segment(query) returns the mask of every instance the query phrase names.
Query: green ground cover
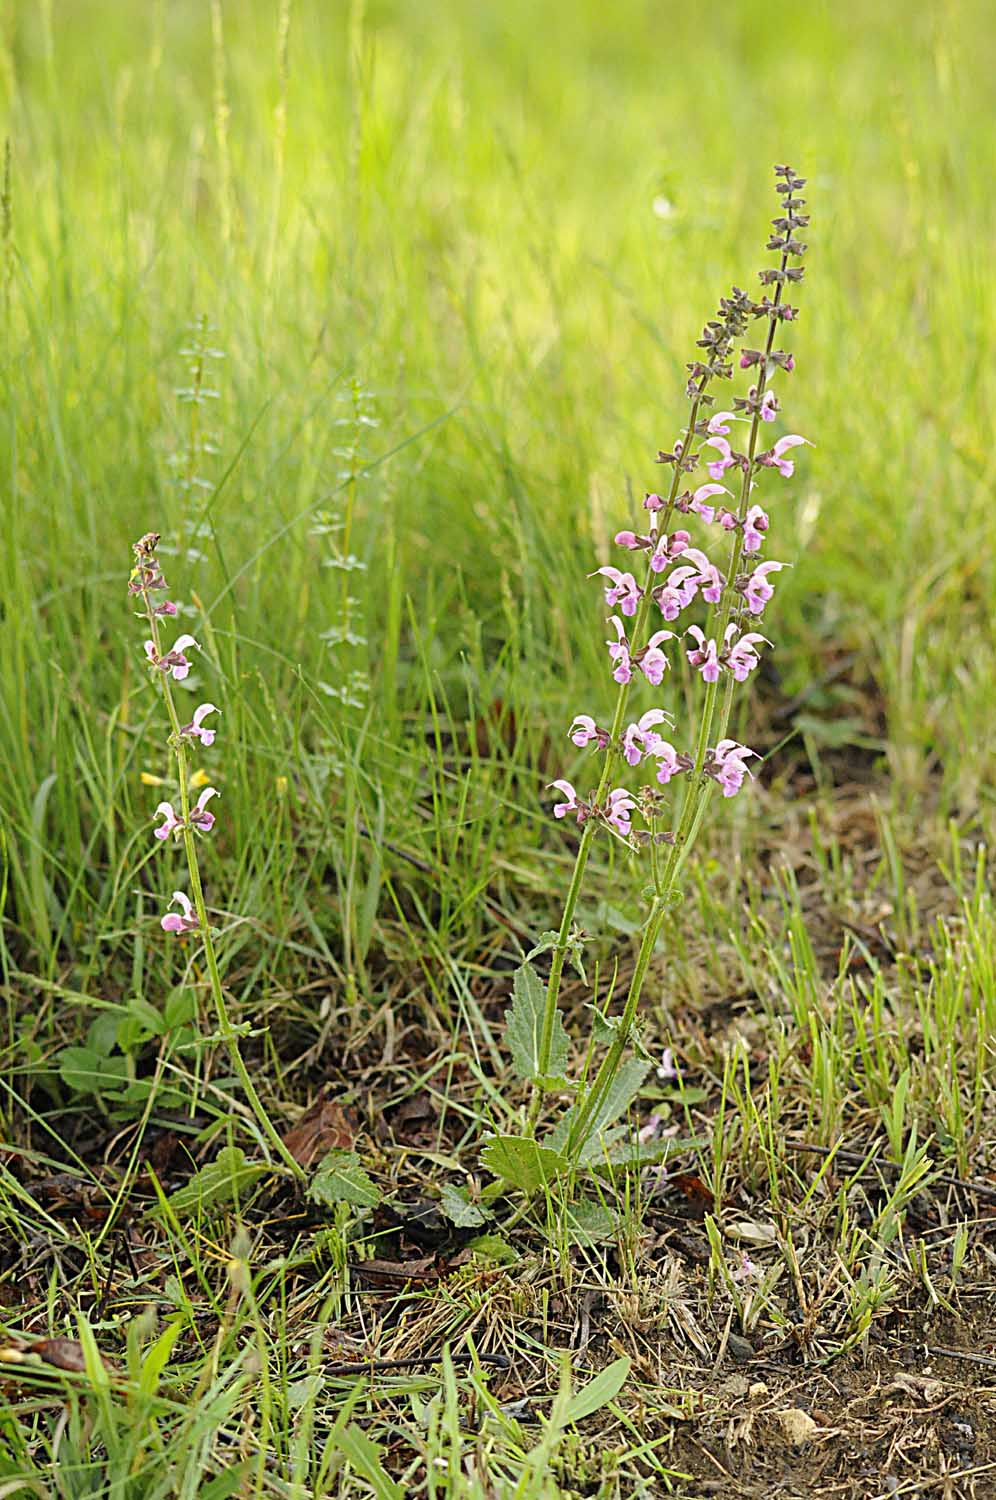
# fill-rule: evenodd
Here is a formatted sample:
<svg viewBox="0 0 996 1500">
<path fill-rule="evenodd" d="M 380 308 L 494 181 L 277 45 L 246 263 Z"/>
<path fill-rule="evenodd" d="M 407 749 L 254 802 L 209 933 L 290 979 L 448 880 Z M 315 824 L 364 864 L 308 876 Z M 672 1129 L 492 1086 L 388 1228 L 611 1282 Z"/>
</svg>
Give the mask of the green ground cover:
<svg viewBox="0 0 996 1500">
<path fill-rule="evenodd" d="M 9 152 L 3 207 L 0 813 L 2 817 L 0 1259 L 0 1492 L 63 1496 L 723 1494 L 896 1494 L 946 1473 L 951 1493 L 986 1495 L 996 1458 L 991 1387 L 996 949 L 986 847 L 992 836 L 994 268 L 993 14 L 982 2 L 692 6 L 621 3 L 44 2 L 3 10 L 0 79 Z M 675 1049 L 679 1079 L 650 1076 L 632 1110 L 635 1130 L 654 1112 L 689 1146 L 665 1173 L 606 1171 L 582 1216 L 560 1192 L 518 1223 L 439 1215 L 445 1188 L 480 1204 L 482 1131 L 523 1117 L 501 1027 L 514 964 L 559 917 L 574 848 L 543 787 L 583 765 L 564 735 L 574 713 L 608 711 L 600 593 L 586 576 L 661 473 L 651 460 L 678 435 L 685 359 L 721 291 L 754 282 L 771 213 L 771 162 L 803 169 L 812 217 L 789 425 L 816 442 L 771 508 L 781 556 L 793 561 L 765 623 L 774 644 L 741 730 L 767 757 L 758 786 L 717 815 L 661 948 L 645 1011 L 648 1041 Z M 161 530 L 166 570 L 202 650 L 185 701 L 220 705 L 220 738 L 196 763 L 222 795 L 203 866 L 226 985 L 260 1095 L 302 1155 L 355 1151 L 353 1185 L 304 1206 L 273 1173 L 209 1019 L 196 946 L 165 939 L 157 920 L 182 875 L 182 854 L 152 846 L 153 807 L 170 792 L 165 733 L 125 587 L 135 537 Z M 601 998 L 631 970 L 643 870 L 600 847 L 581 910 Z M 576 982 L 564 997 L 580 1067 L 592 993 Z M 783 1415 L 798 1407 L 817 1427 L 795 1443 Z M 681 718 L 690 684 L 676 671 L 668 700 Z M 435 1365 L 335 1370 L 430 1355 Z M 200 1177 L 227 1150 L 223 1190 Z"/>
</svg>

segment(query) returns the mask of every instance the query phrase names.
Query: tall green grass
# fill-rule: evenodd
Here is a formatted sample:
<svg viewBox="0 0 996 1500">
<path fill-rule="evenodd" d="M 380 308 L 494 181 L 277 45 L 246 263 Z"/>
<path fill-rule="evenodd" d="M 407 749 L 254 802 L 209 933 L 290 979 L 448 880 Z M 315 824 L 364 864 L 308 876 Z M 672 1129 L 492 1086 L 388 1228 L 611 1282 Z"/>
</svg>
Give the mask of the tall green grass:
<svg viewBox="0 0 996 1500">
<path fill-rule="evenodd" d="M 165 994 L 182 964 L 146 935 L 173 876 L 169 852 L 149 850 L 154 791 L 140 776 L 166 772 L 124 588 L 132 538 L 152 527 L 170 538 L 193 508 L 177 479 L 189 435 L 184 348 L 199 314 L 213 323 L 216 454 L 204 457 L 199 558 L 173 558 L 168 574 L 204 647 L 197 683 L 224 711 L 222 738 L 204 758 L 221 793 L 219 835 L 209 854 L 209 901 L 239 919 L 225 950 L 229 981 L 242 998 L 285 1003 L 311 965 L 338 973 L 346 998 L 377 986 L 377 954 L 424 963 L 438 986 L 442 958 L 479 955 L 496 922 L 483 894 L 531 927 L 545 925 L 567 865 L 542 809 L 542 784 L 567 763 L 566 723 L 607 696 L 597 588 L 583 576 L 656 473 L 650 455 L 673 440 L 683 362 L 723 283 L 752 284 L 771 207 L 770 162 L 791 158 L 809 174 L 813 241 L 792 396 L 793 425 L 818 443 L 773 515 L 774 555 L 796 562 L 779 586 L 775 694 L 807 694 L 800 725 L 811 751 L 876 747 L 910 810 L 935 801 L 969 827 L 978 815 L 992 713 L 992 366 L 985 349 L 994 314 L 990 10 L 974 0 L 896 10 L 891 4 L 678 6 L 376 3 L 52 5 L 8 11 L 0 71 L 13 171 L 4 304 L 2 723 L 6 967 L 80 992 Z M 335 513 L 363 570 L 328 568 Z M 367 645 L 329 645 L 349 594 L 349 626 Z M 465 1000 L 455 980 L 439 992 L 453 1025 Z M 354 707 L 339 692 L 354 672 L 367 681 Z"/>
</svg>

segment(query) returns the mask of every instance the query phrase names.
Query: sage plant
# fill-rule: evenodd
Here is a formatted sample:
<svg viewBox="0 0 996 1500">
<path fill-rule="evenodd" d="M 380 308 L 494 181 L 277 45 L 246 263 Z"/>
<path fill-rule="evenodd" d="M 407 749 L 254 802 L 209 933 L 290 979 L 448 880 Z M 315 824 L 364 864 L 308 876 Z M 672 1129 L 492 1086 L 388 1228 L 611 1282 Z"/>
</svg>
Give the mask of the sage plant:
<svg viewBox="0 0 996 1500">
<path fill-rule="evenodd" d="M 183 633 L 168 647 L 163 640 L 164 623 L 178 614 L 178 604 L 168 599 L 156 599 L 168 591 L 157 555 L 161 535 L 149 532 L 133 545 L 135 561 L 129 580 L 127 593 L 141 605 L 138 613 L 149 631 L 143 650 L 148 667 L 159 686 L 170 725 L 169 745 L 175 759 L 178 788 L 179 810 L 169 801 L 160 802 L 154 814 L 163 821 L 153 829 L 153 836 L 162 843 L 179 842 L 184 846 L 191 894 L 176 889 L 159 924 L 168 935 L 196 935 L 202 944 L 219 1031 L 250 1106 L 272 1148 L 298 1179 L 305 1176 L 264 1109 L 239 1049 L 238 1034 L 229 1015 L 202 886 L 196 836 L 209 834 L 215 825 L 215 814 L 207 805 L 219 792 L 208 785 L 194 803 L 191 798 L 188 747 L 195 742 L 206 748 L 213 745 L 218 730 L 204 722 L 221 711 L 210 702 L 200 704 L 185 724 L 177 706 L 172 684 L 188 677 L 192 663 L 188 653 L 199 649 L 195 638 Z"/>
<path fill-rule="evenodd" d="M 569 1146 L 580 1150 L 593 1128 L 631 1037 L 653 952 L 713 791 L 734 797 L 751 776 L 756 752 L 728 736 L 736 689 L 747 682 L 771 642 L 759 627 L 786 562 L 763 556 L 769 542 L 769 516 L 757 493 L 769 470 L 791 479 L 795 452 L 807 440 L 791 432 L 769 441 L 763 434 L 781 418 L 781 387 L 796 365 L 792 353 L 781 347 L 782 328 L 799 315 L 786 296 L 803 275 L 804 182 L 789 165 L 774 168 L 781 205 L 767 247 L 779 260 L 759 273 L 763 293 L 758 301 L 736 286 L 704 329 L 687 379 L 688 418 L 674 446 L 656 456 L 670 482 L 644 499 L 645 516 L 636 529 L 619 531 L 614 538 L 629 567 L 607 564 L 596 569 L 609 611 L 607 649 L 617 697 L 607 726 L 580 712 L 567 731 L 573 743 L 601 760 L 584 795 L 565 779 L 556 780 L 555 818 L 574 818 L 581 835 L 546 989 L 526 1134 L 534 1135 L 558 1025 L 558 999 L 565 960 L 577 943 L 574 920 L 593 840 L 606 835 L 647 853 L 652 884 L 635 970 L 607 1052 L 572 1112 Z M 671 741 L 673 719 L 662 707 L 630 705 L 634 693 L 660 686 L 680 650 L 702 681 L 697 727 L 680 748 Z M 714 383 L 732 380 L 735 365 L 746 374 L 747 390 L 732 400 L 732 410 L 715 410 Z M 621 779 L 626 767 L 651 772 L 651 781 L 632 791 Z M 757 348 L 744 342 L 752 322 L 763 330 Z M 688 614 L 704 605 L 705 614 L 693 623 Z M 671 803 L 672 783 L 681 800 Z"/>
</svg>

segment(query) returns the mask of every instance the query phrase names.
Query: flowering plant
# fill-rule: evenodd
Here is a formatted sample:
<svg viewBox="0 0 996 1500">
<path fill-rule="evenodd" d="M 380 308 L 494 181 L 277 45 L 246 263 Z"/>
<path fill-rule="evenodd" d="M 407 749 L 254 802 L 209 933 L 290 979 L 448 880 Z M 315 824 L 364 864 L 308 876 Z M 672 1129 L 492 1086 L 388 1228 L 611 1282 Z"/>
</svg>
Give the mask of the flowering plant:
<svg viewBox="0 0 996 1500">
<path fill-rule="evenodd" d="M 217 731 L 203 723 L 208 716 L 220 713 L 214 703 L 200 703 L 187 723 L 182 724 L 174 695 L 173 683 L 186 681 L 192 666 L 188 652 L 199 649 L 193 635 L 181 634 L 169 649 L 164 649 L 160 621 L 178 615 L 178 604 L 168 600 L 157 603 L 154 596 L 168 590 L 157 556 L 160 534 L 147 533 L 134 545 L 135 563 L 128 582 L 128 593 L 142 606 L 139 612 L 150 633 L 143 646 L 147 663 L 160 688 L 171 729 L 168 743 L 175 757 L 180 807 L 163 800 L 154 812 L 163 821 L 153 829 L 154 838 L 164 844 L 175 842 L 184 845 L 191 895 L 176 889 L 159 923 L 163 931 L 179 937 L 195 933 L 202 945 L 221 1038 L 226 1046 L 249 1103 L 269 1144 L 298 1179 L 304 1175 L 301 1168 L 282 1140 L 260 1100 L 239 1049 L 238 1034 L 230 1019 L 202 886 L 196 836 L 211 833 L 217 819 L 207 803 L 220 793 L 209 784 L 193 804 L 187 754 L 189 745 L 213 746 Z"/>
<path fill-rule="evenodd" d="M 555 780 L 554 817 L 574 819 L 581 833 L 560 927 L 549 939 L 553 961 L 544 994 L 535 976 L 518 984 L 508 1022 L 514 1041 L 531 1025 L 534 1045 L 525 1074 L 534 1084 L 523 1147 L 532 1144 L 531 1175 L 545 1181 L 582 1153 L 590 1138 L 624 1110 L 647 1069 L 642 1063 L 630 1073 L 636 1086 L 620 1089 L 618 1077 L 655 945 L 715 786 L 729 799 L 741 790 L 758 756 L 728 735 L 735 687 L 748 680 L 771 641 L 754 627 L 775 594 L 774 578 L 788 563 L 760 557 L 769 537 L 769 517 L 754 493 L 767 468 L 791 478 L 794 451 L 808 440 L 790 433 L 765 446 L 761 433 L 780 416 L 781 401 L 772 381 L 792 373 L 794 355 L 775 345 L 782 326 L 798 317 L 785 293 L 804 276 L 800 261 L 806 248 L 796 235 L 809 222 L 800 193 L 805 181 L 784 164 L 775 168 L 781 207 L 768 242 L 779 263 L 760 272 L 761 286 L 775 289 L 757 301 L 735 286 L 697 341 L 700 353 L 688 366 L 689 417 L 673 448 L 656 456 L 671 478 L 665 492 L 646 495 L 642 527 L 616 532 L 615 544 L 645 561 L 644 578 L 607 564 L 597 569 L 609 610 L 608 656 L 618 691 L 608 727 L 586 713 L 577 714 L 567 733 L 574 744 L 602 757 L 593 791 L 581 793 L 566 779 Z M 534 1141 L 544 1090 L 565 1083 L 566 1040 L 557 1005 L 565 961 L 580 947 L 574 919 L 592 843 L 601 832 L 649 854 L 652 883 L 639 953 L 620 1017 L 608 1024 L 612 1037 L 601 1064 L 543 1147 Z M 681 749 L 658 731 L 673 722 L 663 708 L 629 710 L 638 677 L 657 688 L 681 649 L 704 684 L 696 732 Z M 713 382 L 732 379 L 735 363 L 753 382 L 728 410 L 713 412 Z M 658 786 L 681 788 L 674 809 L 656 785 L 632 791 L 614 783 L 624 768 L 651 766 Z M 484 1158 L 496 1170 L 524 1153 L 501 1137 Z M 736 350 L 753 319 L 767 328 L 761 347 Z M 672 529 L 679 518 L 703 526 L 710 539 L 698 547 L 688 529 Z M 700 603 L 708 607 L 701 623 L 687 622 L 687 612 Z M 688 480 L 704 464 L 710 482 Z M 725 556 L 715 561 L 716 544 L 726 543 Z M 657 613 L 672 629 L 654 628 Z"/>
</svg>

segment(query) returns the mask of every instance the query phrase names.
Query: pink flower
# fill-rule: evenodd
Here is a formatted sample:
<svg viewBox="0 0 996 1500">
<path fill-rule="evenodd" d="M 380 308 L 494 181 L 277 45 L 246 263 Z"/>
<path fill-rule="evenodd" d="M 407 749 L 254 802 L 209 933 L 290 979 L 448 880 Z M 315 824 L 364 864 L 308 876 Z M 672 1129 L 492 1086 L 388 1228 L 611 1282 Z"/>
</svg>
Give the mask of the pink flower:
<svg viewBox="0 0 996 1500">
<path fill-rule="evenodd" d="M 202 792 L 190 814 L 190 825 L 204 832 L 209 832 L 214 825 L 215 819 L 214 814 L 206 810 L 206 804 L 210 798 L 219 795 L 214 787 L 207 787 Z"/>
<path fill-rule="evenodd" d="M 671 573 L 666 583 L 653 590 L 653 597 L 657 602 L 665 620 L 672 621 L 676 619 L 681 610 L 687 607 L 693 600 L 697 591 L 698 570 L 693 566 L 682 566 Z"/>
<path fill-rule="evenodd" d="M 758 456 L 757 463 L 767 467 L 776 467 L 784 477 L 791 477 L 794 472 L 794 461 L 783 456 L 787 452 L 796 447 L 803 444 L 808 444 L 808 440 L 798 435 L 787 435 L 777 440 L 771 450 Z"/>
<path fill-rule="evenodd" d="M 201 705 L 194 711 L 191 722 L 181 728 L 180 734 L 186 737 L 200 739 L 203 746 L 208 747 L 212 745 L 216 736 L 216 730 L 202 727 L 204 718 L 209 714 L 220 712 L 213 704 L 206 703 Z"/>
<path fill-rule="evenodd" d="M 548 784 L 563 793 L 565 800 L 555 805 L 553 809 L 554 816 L 559 819 L 564 818 L 570 811 L 577 814 L 576 820 L 579 825 L 583 824 L 590 814 L 590 810 L 587 804 L 580 800 L 573 786 L 565 780 L 557 780 Z"/>
<path fill-rule="evenodd" d="M 734 413 L 727 411 L 721 411 L 712 415 L 708 422 L 707 427 L 708 434 L 712 436 L 728 436 L 731 429 L 729 424 L 737 420 Z"/>
<path fill-rule="evenodd" d="M 726 438 L 721 436 L 715 436 L 706 439 L 705 446 L 713 447 L 720 455 L 718 459 L 707 464 L 707 469 L 713 480 L 720 481 L 727 469 L 735 466 L 735 462 L 730 445 Z"/>
<path fill-rule="evenodd" d="M 614 540 L 615 544 L 628 548 L 630 550 L 641 550 L 646 544 L 645 540 L 632 531 L 628 530 L 623 530 L 616 533 Z"/>
<path fill-rule="evenodd" d="M 747 756 L 755 756 L 755 752 L 733 740 L 723 739 L 715 749 L 707 751 L 704 767 L 705 773 L 717 781 L 725 797 L 733 797 L 742 785 L 745 777 L 751 774 L 742 762 Z"/>
<path fill-rule="evenodd" d="M 769 422 L 775 419 L 778 409 L 778 401 L 774 392 L 767 388 L 762 394 L 759 412 L 761 419 Z"/>
<path fill-rule="evenodd" d="M 178 605 L 171 601 L 165 601 L 152 609 L 152 613 L 157 616 L 166 616 L 173 617 L 177 615 L 178 611 Z"/>
<path fill-rule="evenodd" d="M 609 793 L 608 800 L 603 813 L 606 823 L 624 837 L 628 837 L 631 832 L 631 813 L 636 804 L 631 794 L 623 788 L 617 788 Z"/>
<path fill-rule="evenodd" d="M 637 722 L 630 723 L 623 735 L 622 742 L 623 755 L 629 765 L 634 766 L 638 765 L 643 755 L 655 755 L 659 752 L 657 747 L 665 743 L 659 734 L 655 732 L 654 726 L 668 721 L 668 715 L 661 709 L 651 709 L 644 713 Z"/>
<path fill-rule="evenodd" d="M 656 1076 L 662 1082 L 670 1082 L 676 1080 L 678 1076 L 674 1061 L 674 1055 L 671 1047 L 665 1047 L 662 1054 L 661 1061 L 656 1070 Z"/>
<path fill-rule="evenodd" d="M 652 752 L 658 763 L 656 778 L 661 785 L 667 785 L 671 778 L 690 768 L 691 763 L 688 757 L 680 756 L 673 745 L 660 738 Z"/>
<path fill-rule="evenodd" d="M 169 912 L 161 918 L 160 925 L 165 932 L 182 933 L 194 930 L 199 927 L 198 917 L 189 898 L 182 891 L 175 891 L 169 905 L 179 905 L 182 909 L 180 914 Z"/>
<path fill-rule="evenodd" d="M 610 584 L 605 590 L 606 603 L 611 607 L 619 606 L 624 616 L 632 617 L 637 611 L 642 592 L 633 575 L 610 566 L 604 566 L 595 571 L 610 579 Z"/>
<path fill-rule="evenodd" d="M 599 731 L 593 718 L 586 715 L 577 715 L 573 721 L 568 733 L 574 744 L 579 748 L 584 748 L 589 744 L 599 739 Z"/>
<path fill-rule="evenodd" d="M 637 663 L 643 674 L 652 685 L 660 685 L 664 672 L 671 666 L 661 647 L 661 641 L 677 638 L 673 632 L 662 630 L 653 634 L 641 652 Z"/>
<path fill-rule="evenodd" d="M 686 550 L 691 540 L 689 532 L 682 530 L 677 530 L 669 537 L 665 534 L 657 541 L 655 549 L 650 558 L 650 568 L 656 573 L 662 572 L 668 565 Z"/>
<path fill-rule="evenodd" d="M 759 1279 L 762 1273 L 758 1267 L 750 1258 L 746 1251 L 740 1250 L 740 1265 L 732 1274 L 733 1281 L 739 1283 L 746 1281 Z"/>
<path fill-rule="evenodd" d="M 160 656 L 156 654 L 155 643 L 149 639 L 143 644 L 149 664 L 173 676 L 175 680 L 183 680 L 189 673 L 190 663 L 184 652 L 187 647 L 199 648 L 195 639 L 187 633 L 179 637 L 170 651 Z"/>
<path fill-rule="evenodd" d="M 760 505 L 755 504 L 750 507 L 744 522 L 743 537 L 743 552 L 749 554 L 759 551 L 763 543 L 763 533 L 768 530 L 769 519 L 767 514 Z"/>
<path fill-rule="evenodd" d="M 651 493 L 646 495 L 645 499 L 643 503 L 645 508 L 652 513 L 657 512 L 664 508 L 665 502 L 659 494 Z"/>
<path fill-rule="evenodd" d="M 715 516 L 715 508 L 705 503 L 709 497 L 721 494 L 730 494 L 730 490 L 719 484 L 706 484 L 698 488 L 694 493 L 688 508 L 698 513 L 707 524 L 711 524 Z"/>
<path fill-rule="evenodd" d="M 713 638 L 707 641 L 701 629 L 697 626 L 691 626 L 686 633 L 691 635 L 697 643 L 697 648 L 686 651 L 687 658 L 692 666 L 697 668 L 706 682 L 713 683 L 719 679 L 720 666 L 716 642 Z"/>
<path fill-rule="evenodd" d="M 618 616 L 610 616 L 609 621 L 615 630 L 617 638 L 615 642 L 610 640 L 606 642 L 610 658 L 616 665 L 612 675 L 614 680 L 621 684 L 630 683 L 632 675 L 632 666 L 630 652 L 624 626 Z"/>
<path fill-rule="evenodd" d="M 177 815 L 171 803 L 164 801 L 156 807 L 156 816 L 163 816 L 165 821 L 162 825 L 154 829 L 154 836 L 161 841 L 167 840 L 170 835 L 183 827 L 182 821 Z"/>
<path fill-rule="evenodd" d="M 767 582 L 767 574 L 781 570 L 789 565 L 774 561 L 768 561 L 759 564 L 746 579 L 742 587 L 749 611 L 756 616 L 762 615 L 766 604 L 773 596 L 774 591 L 772 585 Z"/>
<path fill-rule="evenodd" d="M 721 598 L 724 581 L 718 570 L 699 549 L 688 548 L 684 555 L 684 562 L 696 564 L 697 570 L 692 581 L 697 587 L 701 587 L 703 598 L 709 602 L 716 603 Z"/>
<path fill-rule="evenodd" d="M 736 681 L 745 681 L 749 675 L 760 663 L 755 643 L 772 644 L 764 636 L 754 632 L 747 632 L 732 644 L 739 627 L 732 623 L 727 629 L 725 637 L 724 663 L 732 673 Z"/>
</svg>

